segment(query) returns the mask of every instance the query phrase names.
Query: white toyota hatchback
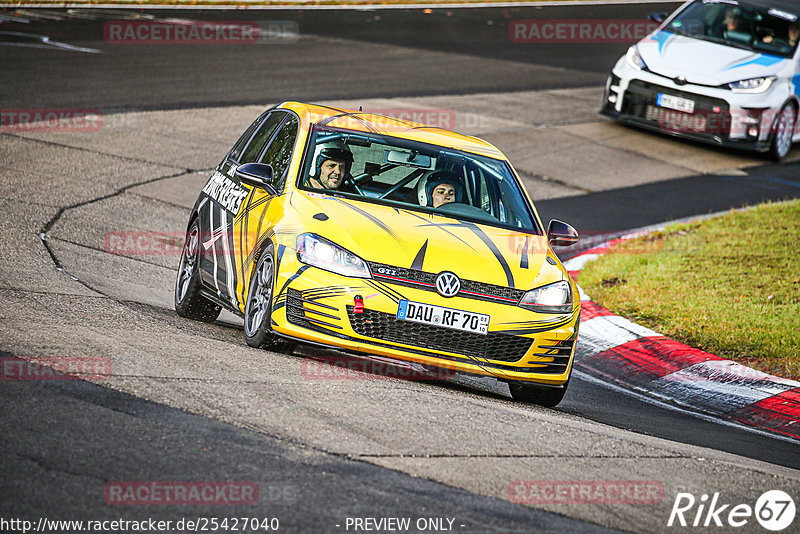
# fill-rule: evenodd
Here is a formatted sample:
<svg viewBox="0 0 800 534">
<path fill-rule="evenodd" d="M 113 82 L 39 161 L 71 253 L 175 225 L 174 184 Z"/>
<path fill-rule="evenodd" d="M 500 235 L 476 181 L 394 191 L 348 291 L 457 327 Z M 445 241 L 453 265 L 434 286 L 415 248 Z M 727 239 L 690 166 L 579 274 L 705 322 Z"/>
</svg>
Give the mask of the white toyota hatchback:
<svg viewBox="0 0 800 534">
<path fill-rule="evenodd" d="M 779 160 L 789 152 L 793 141 L 800 141 L 797 116 L 800 104 L 800 0 L 690 0 L 669 16 L 657 13 L 650 17 L 661 25 L 657 30 L 630 48 L 614 67 L 607 82 L 602 113 L 624 122 L 678 136 L 724 146 L 739 147 L 764 152 Z"/>
</svg>

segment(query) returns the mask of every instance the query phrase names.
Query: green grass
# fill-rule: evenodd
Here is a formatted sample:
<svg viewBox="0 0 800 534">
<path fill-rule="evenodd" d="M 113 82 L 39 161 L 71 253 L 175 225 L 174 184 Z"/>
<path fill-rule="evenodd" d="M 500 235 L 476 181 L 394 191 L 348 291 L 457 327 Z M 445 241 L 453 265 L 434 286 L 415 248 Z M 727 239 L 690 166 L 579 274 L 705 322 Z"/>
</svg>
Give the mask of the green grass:
<svg viewBox="0 0 800 534">
<path fill-rule="evenodd" d="M 741 212 L 734 212 L 702 222 L 671 226 L 663 231 L 625 242 L 597 260 L 587 264 L 580 274 L 579 283 L 594 301 L 625 317 L 684 343 L 778 376 L 800 379 L 800 255 L 800 200 L 786 203 L 767 204 Z"/>
</svg>

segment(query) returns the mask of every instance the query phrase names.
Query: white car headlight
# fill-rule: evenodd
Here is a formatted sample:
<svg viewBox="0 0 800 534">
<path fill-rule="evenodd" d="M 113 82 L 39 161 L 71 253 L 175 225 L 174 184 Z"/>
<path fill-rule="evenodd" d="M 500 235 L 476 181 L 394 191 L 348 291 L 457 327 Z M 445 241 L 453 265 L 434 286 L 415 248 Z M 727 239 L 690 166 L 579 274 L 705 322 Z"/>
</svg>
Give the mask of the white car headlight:
<svg viewBox="0 0 800 534">
<path fill-rule="evenodd" d="M 307 233 L 297 236 L 297 257 L 300 262 L 315 266 L 321 269 L 345 276 L 360 278 L 372 278 L 371 273 L 367 264 L 363 259 L 341 247 L 317 235 Z"/>
<path fill-rule="evenodd" d="M 573 304 L 571 285 L 566 281 L 561 281 L 527 291 L 519 302 L 519 306 L 534 311 L 545 313 L 571 313 Z"/>
<path fill-rule="evenodd" d="M 635 46 L 631 46 L 628 50 L 626 56 L 627 61 L 629 65 L 630 65 L 638 70 L 643 70 L 648 68 Z"/>
<path fill-rule="evenodd" d="M 740 93 L 763 93 L 768 89 L 777 78 L 774 76 L 768 76 L 764 77 L 761 77 L 743 80 L 726 84 L 733 92 Z"/>
</svg>

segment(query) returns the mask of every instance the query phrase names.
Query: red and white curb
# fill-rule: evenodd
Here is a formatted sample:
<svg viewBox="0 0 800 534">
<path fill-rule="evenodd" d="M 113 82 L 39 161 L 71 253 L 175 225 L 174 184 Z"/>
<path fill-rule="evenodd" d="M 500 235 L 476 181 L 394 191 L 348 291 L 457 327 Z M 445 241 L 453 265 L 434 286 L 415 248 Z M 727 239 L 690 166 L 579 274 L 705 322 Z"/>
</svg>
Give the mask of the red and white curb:
<svg viewBox="0 0 800 534">
<path fill-rule="evenodd" d="M 574 366 L 577 370 L 602 381 L 668 404 L 675 405 L 728 422 L 735 423 L 800 440 L 800 382 L 773 376 L 667 338 L 660 334 L 616 315 L 594 302 L 580 288 L 582 313 Z M 645 232 L 637 232 L 587 250 L 563 263 L 575 280 L 586 262 L 605 254 L 613 245 Z"/>
</svg>

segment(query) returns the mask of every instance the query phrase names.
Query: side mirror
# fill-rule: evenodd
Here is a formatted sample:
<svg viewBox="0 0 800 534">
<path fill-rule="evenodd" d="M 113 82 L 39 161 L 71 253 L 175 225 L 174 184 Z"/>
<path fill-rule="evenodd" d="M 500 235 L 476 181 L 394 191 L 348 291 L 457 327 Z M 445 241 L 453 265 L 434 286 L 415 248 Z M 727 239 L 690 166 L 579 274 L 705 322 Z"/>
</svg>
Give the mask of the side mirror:
<svg viewBox="0 0 800 534">
<path fill-rule="evenodd" d="M 649 15 L 649 20 L 653 21 L 659 24 L 663 23 L 666 18 L 667 18 L 667 14 L 663 12 L 654 12 Z"/>
<path fill-rule="evenodd" d="M 235 172 L 235 177 L 245 184 L 263 189 L 272 195 L 277 195 L 278 193 L 271 182 L 273 175 L 273 170 L 271 166 L 267 164 L 257 163 L 247 163 L 238 167 Z"/>
<path fill-rule="evenodd" d="M 568 224 L 554 219 L 550 221 L 547 234 L 548 240 L 551 246 L 557 246 L 561 247 L 570 246 L 578 242 L 579 239 L 579 235 L 575 229 Z"/>
</svg>

